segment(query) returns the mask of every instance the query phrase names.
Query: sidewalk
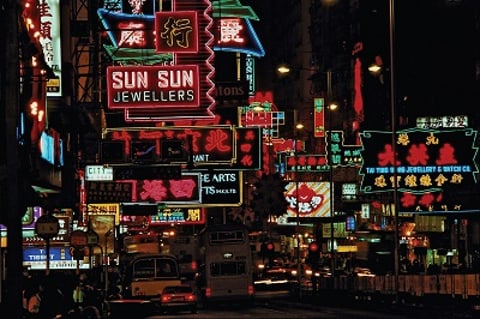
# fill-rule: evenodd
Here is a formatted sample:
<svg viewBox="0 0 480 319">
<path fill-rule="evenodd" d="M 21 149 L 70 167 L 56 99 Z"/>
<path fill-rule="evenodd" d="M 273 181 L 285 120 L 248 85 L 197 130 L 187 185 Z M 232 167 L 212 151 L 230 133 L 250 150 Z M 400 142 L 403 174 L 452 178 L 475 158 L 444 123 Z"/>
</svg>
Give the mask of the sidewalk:
<svg viewBox="0 0 480 319">
<path fill-rule="evenodd" d="M 276 306 L 298 308 L 319 309 L 327 307 L 334 308 L 344 308 L 380 312 L 387 314 L 404 315 L 410 318 L 436 318 L 440 319 L 463 318 L 480 318 L 480 308 L 476 307 L 471 300 L 462 300 L 442 299 L 416 298 L 405 299 L 401 296 L 397 297 L 393 295 L 387 298 L 383 295 L 381 296 L 361 294 L 356 295 L 343 292 L 328 292 L 324 291 L 314 294 L 310 291 L 303 293 L 300 299 L 296 296 L 283 297 L 278 299 L 272 299 L 267 302 L 271 306 Z"/>
</svg>

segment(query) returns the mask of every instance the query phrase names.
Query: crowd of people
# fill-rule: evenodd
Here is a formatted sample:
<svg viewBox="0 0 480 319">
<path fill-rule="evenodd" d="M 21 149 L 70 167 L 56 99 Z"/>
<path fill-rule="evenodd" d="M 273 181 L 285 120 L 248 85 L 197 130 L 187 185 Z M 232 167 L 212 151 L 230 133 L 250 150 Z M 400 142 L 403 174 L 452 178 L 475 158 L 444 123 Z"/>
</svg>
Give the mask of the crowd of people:
<svg viewBox="0 0 480 319">
<path fill-rule="evenodd" d="M 106 294 L 99 283 L 95 278 L 91 278 L 85 273 L 76 274 L 53 272 L 48 274 L 42 273 L 33 273 L 26 269 L 24 271 L 22 293 L 24 313 L 24 319 L 101 319 L 105 317 L 104 313 L 108 311 L 108 299 L 116 299 L 121 298 L 120 291 L 113 283 Z"/>
</svg>

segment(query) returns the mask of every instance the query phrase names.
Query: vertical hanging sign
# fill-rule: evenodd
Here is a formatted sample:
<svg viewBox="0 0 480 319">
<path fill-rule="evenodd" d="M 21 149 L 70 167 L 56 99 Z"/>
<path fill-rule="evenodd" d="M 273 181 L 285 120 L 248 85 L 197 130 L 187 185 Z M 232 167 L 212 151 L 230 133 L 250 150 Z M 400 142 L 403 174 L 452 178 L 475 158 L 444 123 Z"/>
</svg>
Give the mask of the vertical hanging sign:
<svg viewBox="0 0 480 319">
<path fill-rule="evenodd" d="M 62 63 L 61 58 L 60 17 L 59 0 L 40 0 L 39 2 L 41 38 L 40 39 L 46 64 L 53 70 L 55 77 L 47 80 L 47 96 L 62 96 L 61 83 L 61 67 Z"/>
<path fill-rule="evenodd" d="M 325 133 L 324 108 L 324 98 L 314 98 L 314 136 L 317 137 L 325 137 Z"/>
</svg>

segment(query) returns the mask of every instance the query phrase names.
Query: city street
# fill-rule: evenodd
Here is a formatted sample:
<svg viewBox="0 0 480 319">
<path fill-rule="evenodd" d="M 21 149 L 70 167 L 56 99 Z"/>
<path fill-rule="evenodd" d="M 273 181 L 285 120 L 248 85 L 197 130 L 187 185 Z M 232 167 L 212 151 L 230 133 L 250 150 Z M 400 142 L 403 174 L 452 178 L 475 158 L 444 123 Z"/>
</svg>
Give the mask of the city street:
<svg viewBox="0 0 480 319">
<path fill-rule="evenodd" d="M 296 301 L 295 298 L 288 295 L 288 291 L 279 290 L 277 291 L 268 291 L 258 292 L 254 307 L 245 307 L 244 305 L 231 303 L 219 304 L 206 308 L 199 306 L 198 313 L 192 314 L 189 312 L 176 312 L 165 314 L 150 314 L 143 319 L 176 318 L 288 318 L 353 318 L 357 319 L 366 318 L 395 318 L 399 319 L 406 318 L 425 318 L 426 316 L 434 318 L 477 318 L 476 314 L 464 310 L 457 311 L 445 305 L 438 305 L 438 308 L 431 308 L 415 307 L 403 304 L 398 306 L 374 303 L 366 301 L 345 306 L 334 305 L 326 306 L 330 303 L 319 296 L 317 300 L 307 296 L 300 302 Z M 128 318 L 131 313 L 123 312 L 121 318 Z M 132 316 L 139 312 L 131 311 Z M 110 319 L 117 319 L 115 316 Z"/>
<path fill-rule="evenodd" d="M 149 316 L 144 319 L 175 318 L 279 318 L 345 318 L 354 318 L 359 319 L 366 318 L 395 318 L 399 319 L 406 318 L 412 318 L 412 316 L 388 314 L 381 312 L 370 311 L 340 308 L 318 307 L 312 308 L 304 308 L 302 304 L 292 308 L 292 304 L 286 303 L 281 303 L 275 302 L 273 305 L 267 302 L 262 304 L 258 303 L 255 307 L 249 308 L 227 305 L 214 308 L 204 309 L 199 309 L 198 314 L 192 314 L 185 312 Z"/>
</svg>

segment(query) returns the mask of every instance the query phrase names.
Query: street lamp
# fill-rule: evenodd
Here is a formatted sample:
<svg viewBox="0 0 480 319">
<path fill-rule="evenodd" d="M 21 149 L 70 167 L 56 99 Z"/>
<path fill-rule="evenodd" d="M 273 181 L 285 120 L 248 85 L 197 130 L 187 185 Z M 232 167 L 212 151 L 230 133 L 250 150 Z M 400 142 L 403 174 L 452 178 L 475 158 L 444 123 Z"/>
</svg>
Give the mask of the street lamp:
<svg viewBox="0 0 480 319">
<path fill-rule="evenodd" d="M 301 123 L 297 122 L 297 112 L 295 109 L 294 116 L 295 125 L 294 136 L 294 147 L 293 147 L 295 162 L 294 174 L 295 181 L 296 211 L 296 240 L 297 238 L 296 247 L 297 271 L 298 296 L 299 300 L 302 296 L 301 281 L 301 273 L 302 267 L 301 269 L 300 255 L 301 257 L 300 250 L 301 246 L 300 241 L 300 228 L 299 195 L 298 196 L 299 188 L 299 183 L 297 169 L 298 156 L 297 145 L 298 132 L 302 130 L 305 126 Z"/>
<path fill-rule="evenodd" d="M 396 117 L 395 98 L 396 100 L 395 89 L 394 64 L 394 51 L 395 35 L 394 31 L 395 21 L 395 7 L 394 0 L 389 0 L 389 33 L 390 73 L 390 92 L 391 122 L 392 140 L 391 140 L 394 157 L 393 166 L 394 164 L 394 185 L 393 189 L 394 219 L 395 226 L 394 231 L 394 268 L 395 280 L 394 284 L 395 292 L 395 302 L 399 302 L 399 236 L 398 213 L 398 197 L 397 174 L 397 167 L 395 155 L 396 153 L 396 141 L 395 137 L 396 133 Z"/>
<path fill-rule="evenodd" d="M 336 257 L 334 243 L 335 243 L 334 222 L 334 200 L 333 161 L 332 135 L 333 119 L 332 114 L 338 107 L 338 105 L 332 101 L 333 97 L 332 90 L 332 71 L 328 70 L 326 73 L 327 81 L 327 106 L 329 122 L 328 127 L 328 155 L 329 172 L 330 194 L 330 243 L 331 265 L 332 286 L 333 288 L 336 266 Z"/>
<path fill-rule="evenodd" d="M 334 224 L 335 220 L 334 215 L 334 184 L 333 177 L 334 179 L 333 163 L 332 140 L 332 120 L 333 122 L 332 114 L 339 106 L 331 101 L 327 107 L 329 120 L 328 141 L 328 149 L 329 179 L 330 187 L 329 191 L 330 195 L 330 242 L 331 266 L 332 281 L 334 280 L 336 267 L 336 263 L 335 244 L 334 246 L 335 239 Z M 330 74 L 330 76 L 327 76 L 327 83 L 330 83 L 331 83 L 331 73 L 327 73 L 327 75 Z M 330 89 L 331 85 L 329 84 L 328 87 Z M 327 92 L 331 92 L 329 89 Z M 333 287 L 333 281 L 332 284 Z"/>
<path fill-rule="evenodd" d="M 399 301 L 399 270 L 400 265 L 399 250 L 399 240 L 398 195 L 398 189 L 397 178 L 398 176 L 396 159 L 395 155 L 397 151 L 396 142 L 396 106 L 395 75 L 394 70 L 395 59 L 394 55 L 395 49 L 395 0 L 388 0 L 389 6 L 389 40 L 390 84 L 390 113 L 391 137 L 392 153 L 394 154 L 393 169 L 393 179 L 394 179 L 392 196 L 393 206 L 394 236 L 394 281 L 395 303 Z M 378 74 L 382 71 L 382 67 L 377 60 L 375 64 L 369 66 L 368 69 L 373 75 Z"/>
</svg>

